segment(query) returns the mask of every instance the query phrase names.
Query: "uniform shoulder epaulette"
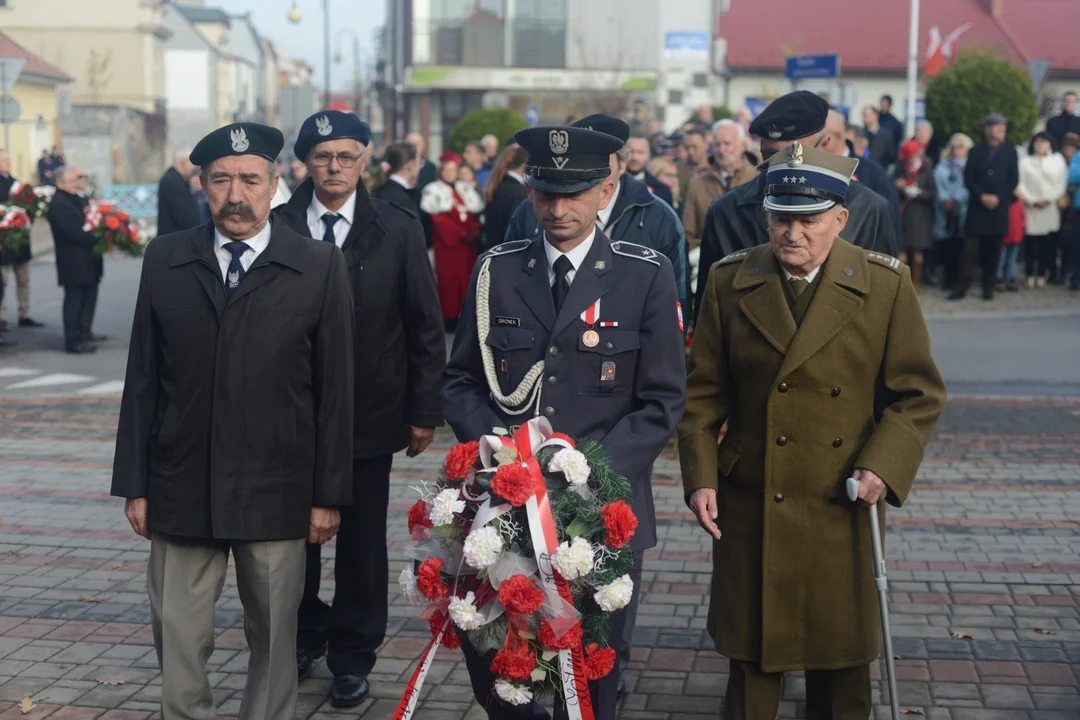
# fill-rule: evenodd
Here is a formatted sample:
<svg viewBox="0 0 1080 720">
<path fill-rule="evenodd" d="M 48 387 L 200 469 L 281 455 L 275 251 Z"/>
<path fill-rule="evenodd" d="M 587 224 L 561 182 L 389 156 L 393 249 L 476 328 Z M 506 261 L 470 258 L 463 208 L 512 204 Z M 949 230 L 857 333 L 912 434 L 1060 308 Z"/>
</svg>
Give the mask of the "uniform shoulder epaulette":
<svg viewBox="0 0 1080 720">
<path fill-rule="evenodd" d="M 640 245 L 623 241 L 617 241 L 611 243 L 610 247 L 614 253 L 619 255 L 649 262 L 660 267 L 660 255 L 653 249 Z"/>
<path fill-rule="evenodd" d="M 899 274 L 902 272 L 902 263 L 896 258 L 877 252 L 867 251 L 866 254 L 869 261 L 889 268 Z"/>
<path fill-rule="evenodd" d="M 388 200 L 387 203 L 395 208 L 404 212 L 411 217 L 415 219 L 419 219 L 419 215 L 417 211 L 391 200 Z"/>
<path fill-rule="evenodd" d="M 527 248 L 532 244 L 532 240 L 526 239 L 501 243 L 487 251 L 487 255 L 491 257 L 509 254 L 521 251 Z"/>
<path fill-rule="evenodd" d="M 718 265 L 726 265 L 742 261 L 749 254 L 749 250 L 740 250 L 726 256 L 717 262 Z"/>
</svg>

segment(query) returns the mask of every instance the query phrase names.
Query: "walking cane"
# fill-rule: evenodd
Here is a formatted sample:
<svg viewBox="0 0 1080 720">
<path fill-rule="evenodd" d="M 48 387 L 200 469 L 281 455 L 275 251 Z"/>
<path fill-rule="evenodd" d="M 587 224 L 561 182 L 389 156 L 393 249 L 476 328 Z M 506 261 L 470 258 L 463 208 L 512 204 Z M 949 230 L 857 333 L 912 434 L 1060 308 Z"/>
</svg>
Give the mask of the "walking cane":
<svg viewBox="0 0 1080 720">
<path fill-rule="evenodd" d="M 873 549 L 875 584 L 878 591 L 886 667 L 893 720 L 900 720 L 900 713 L 898 699 L 892 642 L 889 618 L 887 580 L 879 520 L 876 505 L 869 508 L 871 537 Z M 860 482 L 853 478 L 848 478 L 846 486 L 847 494 L 852 502 L 857 502 Z"/>
</svg>

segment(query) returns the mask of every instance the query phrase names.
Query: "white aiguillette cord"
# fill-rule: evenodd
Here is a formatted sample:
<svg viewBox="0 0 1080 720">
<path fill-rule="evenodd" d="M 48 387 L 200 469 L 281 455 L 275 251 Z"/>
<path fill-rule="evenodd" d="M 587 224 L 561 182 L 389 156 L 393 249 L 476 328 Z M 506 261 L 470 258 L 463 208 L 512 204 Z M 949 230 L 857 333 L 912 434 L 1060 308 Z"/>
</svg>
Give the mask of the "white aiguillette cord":
<svg viewBox="0 0 1080 720">
<path fill-rule="evenodd" d="M 509 415 L 521 415 L 534 407 L 534 416 L 539 415 L 544 360 L 540 360 L 530 368 L 517 388 L 508 395 L 502 395 L 495 367 L 493 352 L 487 341 L 490 331 L 490 310 L 489 305 L 491 256 L 488 256 L 481 266 L 477 281 L 476 306 L 477 331 L 483 367 L 492 398 L 502 411 Z"/>
</svg>

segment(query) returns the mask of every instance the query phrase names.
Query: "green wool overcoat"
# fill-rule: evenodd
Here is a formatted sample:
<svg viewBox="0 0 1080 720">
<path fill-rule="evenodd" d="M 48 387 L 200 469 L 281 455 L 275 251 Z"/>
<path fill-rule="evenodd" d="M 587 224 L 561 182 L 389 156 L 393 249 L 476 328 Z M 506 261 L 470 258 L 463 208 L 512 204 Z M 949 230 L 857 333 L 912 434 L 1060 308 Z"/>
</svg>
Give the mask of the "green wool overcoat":
<svg viewBox="0 0 1080 720">
<path fill-rule="evenodd" d="M 721 539 L 713 542 L 714 565 L 708 628 L 719 652 L 733 659 L 756 662 L 767 672 L 807 669 L 836 669 L 870 663 L 878 654 L 881 638 L 867 511 L 848 502 L 844 483 L 856 468 L 872 470 L 889 486 L 888 501 L 898 507 L 906 500 L 947 393 L 931 354 L 929 337 L 908 268 L 891 257 L 870 253 L 838 238 L 820 271 L 813 300 L 798 328 L 785 295 L 783 272 L 767 244 L 734 254 L 713 266 L 695 331 L 690 360 L 687 409 L 677 435 L 686 497 L 700 488 L 716 488 Z M 725 419 L 730 427 L 718 448 L 716 437 Z"/>
</svg>

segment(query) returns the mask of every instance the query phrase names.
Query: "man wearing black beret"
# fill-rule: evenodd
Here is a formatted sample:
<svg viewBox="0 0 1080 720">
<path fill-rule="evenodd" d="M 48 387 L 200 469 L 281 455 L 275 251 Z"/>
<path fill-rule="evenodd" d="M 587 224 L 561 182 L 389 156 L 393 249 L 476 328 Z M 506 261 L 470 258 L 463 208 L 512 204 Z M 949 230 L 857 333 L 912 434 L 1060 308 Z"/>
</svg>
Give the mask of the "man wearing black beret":
<svg viewBox="0 0 1080 720">
<path fill-rule="evenodd" d="M 199 167 L 213 222 L 154 238 L 146 250 L 136 304 L 113 466 L 112 495 L 127 498 L 125 513 L 135 532 L 151 540 L 148 579 L 155 644 L 162 673 L 163 718 L 214 718 L 214 700 L 206 669 L 215 638 L 214 608 L 225 581 L 229 553 L 233 555 L 250 654 L 246 687 L 238 714 L 242 720 L 294 717 L 297 699 L 296 620 L 304 574 L 306 541 L 325 544 L 338 530 L 339 508 L 353 501 L 349 469 L 352 435 L 353 306 L 343 256 L 337 247 L 305 239 L 271 216 L 270 204 L 279 180 L 274 163 L 284 143 L 279 130 L 253 123 L 237 123 L 209 133 L 193 150 L 189 159 Z"/>
<path fill-rule="evenodd" d="M 606 181 L 614 187 L 612 198 L 599 212 L 598 221 L 604 234 L 610 239 L 627 241 L 646 246 L 664 255 L 671 262 L 679 290 L 679 300 L 682 308 L 686 308 L 690 298 L 688 264 L 688 249 L 682 222 L 671 206 L 651 193 L 647 185 L 626 172 L 629 150 L 626 144 L 630 135 L 629 125 L 621 119 L 602 114 L 594 114 L 577 121 L 571 126 L 591 130 L 609 135 L 619 140 L 621 146 L 610 158 L 611 173 Z M 513 216 L 505 237 L 506 242 L 540 236 L 542 229 L 529 202 L 522 202 Z"/>
<path fill-rule="evenodd" d="M 351 481 L 356 504 L 343 510 L 334 563 L 335 591 L 331 606 L 320 600 L 321 547 L 309 544 L 303 597 L 299 612 L 297 674 L 302 678 L 309 674 L 313 662 L 324 654 L 334 678 L 329 701 L 336 707 L 353 707 L 368 695 L 368 679 L 385 636 L 388 617 L 386 586 L 388 563 L 386 536 L 392 454 L 406 448 L 410 458 L 424 451 L 442 420 L 439 387 L 445 363 L 445 343 L 440 306 L 420 222 L 414 209 L 370 197 L 363 182 L 369 156 L 370 128 L 354 113 L 327 110 L 313 115 L 302 124 L 294 149 L 296 157 L 307 164 L 308 176 L 285 205 L 277 209 L 279 218 L 299 233 L 342 249 L 356 307 L 354 388 L 355 421 L 352 442 Z"/>
<path fill-rule="evenodd" d="M 745 184 L 723 195 L 712 204 L 706 214 L 700 248 L 699 272 L 694 307 L 695 319 L 703 301 L 709 273 L 714 263 L 735 252 L 767 243 L 769 239 L 763 207 L 765 192 L 765 173 L 761 172 L 757 181 Z M 763 158 L 767 160 L 796 141 L 807 147 L 818 147 L 825 135 L 829 105 L 824 99 L 809 91 L 797 91 L 774 100 L 750 125 L 750 133 L 760 138 Z M 849 213 L 844 239 L 854 245 L 890 255 L 896 255 L 895 226 L 886 200 L 856 181 L 851 183 L 845 203 Z"/>
</svg>

